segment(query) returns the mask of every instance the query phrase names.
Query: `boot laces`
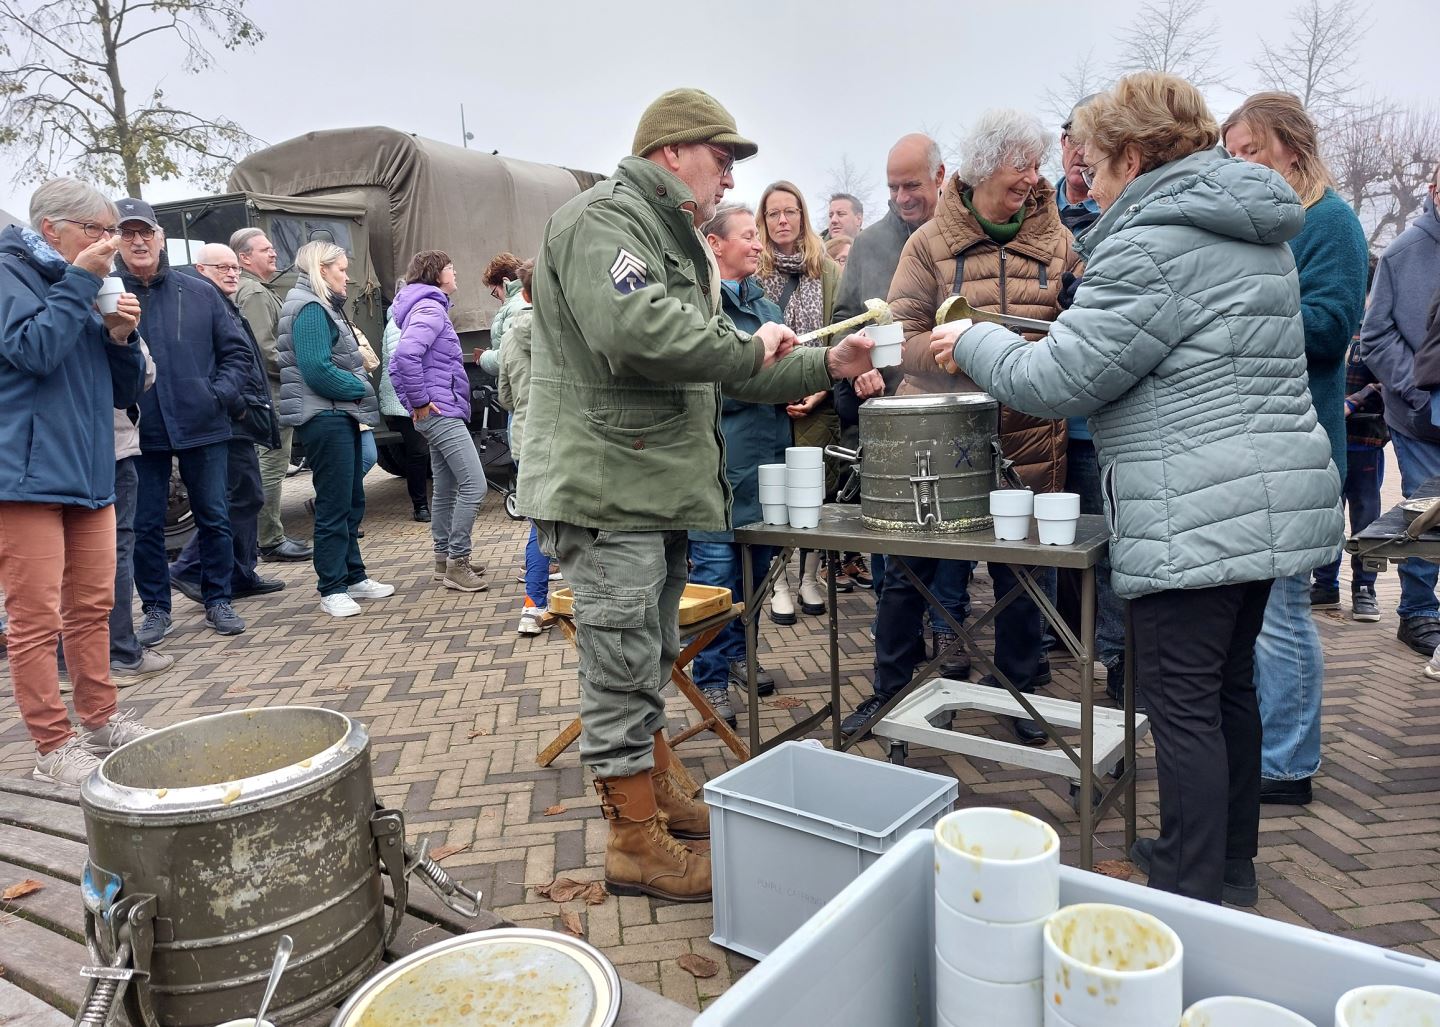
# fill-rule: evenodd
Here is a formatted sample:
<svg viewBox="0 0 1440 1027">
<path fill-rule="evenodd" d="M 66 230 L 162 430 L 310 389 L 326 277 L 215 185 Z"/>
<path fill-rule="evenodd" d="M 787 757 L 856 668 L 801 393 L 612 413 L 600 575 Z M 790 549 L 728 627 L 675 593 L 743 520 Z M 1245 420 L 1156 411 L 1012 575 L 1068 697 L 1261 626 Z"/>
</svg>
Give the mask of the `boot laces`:
<svg viewBox="0 0 1440 1027">
<path fill-rule="evenodd" d="M 672 856 L 684 866 L 691 852 L 683 844 L 669 833 L 669 818 L 663 810 L 658 810 L 652 821 L 651 834 L 655 841 Z"/>
</svg>

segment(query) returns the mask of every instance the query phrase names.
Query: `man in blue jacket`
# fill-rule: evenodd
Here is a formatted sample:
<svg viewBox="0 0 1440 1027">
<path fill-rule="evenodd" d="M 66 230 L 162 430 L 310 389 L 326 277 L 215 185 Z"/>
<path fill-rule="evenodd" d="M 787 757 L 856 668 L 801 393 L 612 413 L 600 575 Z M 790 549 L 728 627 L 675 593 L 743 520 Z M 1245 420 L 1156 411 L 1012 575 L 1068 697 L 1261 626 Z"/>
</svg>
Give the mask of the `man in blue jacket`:
<svg viewBox="0 0 1440 1027">
<path fill-rule="evenodd" d="M 172 630 L 170 573 L 165 548 L 165 527 L 172 463 L 178 463 L 199 535 L 202 591 L 208 624 L 220 634 L 240 634 L 246 627 L 231 607 L 233 547 L 227 500 L 227 478 L 231 420 L 244 414 L 246 389 L 252 359 L 248 341 L 225 306 L 223 298 L 210 284 L 170 270 L 164 252 L 165 239 L 149 203 L 128 198 L 117 201 L 122 242 L 118 255 L 126 289 L 138 297 L 142 307 L 141 329 L 157 368 L 156 384 L 141 397 L 141 456 L 137 458 L 138 488 L 135 522 L 134 578 L 145 615 L 137 636 L 142 645 L 155 646 Z"/>
<path fill-rule="evenodd" d="M 179 270 L 211 283 L 223 296 L 226 309 L 248 340 L 252 359 L 244 391 L 245 410 L 238 418 L 232 418 L 227 469 L 227 497 L 233 547 L 232 596 L 236 599 L 275 592 L 284 589 L 283 580 L 262 578 L 255 572 L 259 557 L 258 522 L 265 498 L 258 447 L 274 451 L 282 444 L 258 341 L 233 300 L 240 285 L 240 267 L 236 253 L 225 244 L 209 243 L 202 247 L 193 266 Z M 198 534 L 190 540 L 170 568 L 172 586 L 193 601 L 203 604 L 202 567 Z"/>
</svg>

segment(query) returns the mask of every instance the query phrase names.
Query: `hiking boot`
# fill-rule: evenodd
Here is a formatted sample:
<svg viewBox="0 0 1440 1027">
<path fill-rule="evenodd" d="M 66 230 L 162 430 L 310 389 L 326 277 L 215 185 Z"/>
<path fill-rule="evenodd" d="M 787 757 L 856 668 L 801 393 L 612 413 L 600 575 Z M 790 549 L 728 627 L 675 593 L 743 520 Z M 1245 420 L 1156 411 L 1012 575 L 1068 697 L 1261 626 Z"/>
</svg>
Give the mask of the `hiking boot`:
<svg viewBox="0 0 1440 1027">
<path fill-rule="evenodd" d="M 596 779 L 595 786 L 601 802 L 601 810 L 610 827 L 605 856 L 605 884 L 612 894 L 623 896 L 648 895 L 676 902 L 705 902 L 711 900 L 711 865 L 708 857 L 691 851 L 669 833 L 665 814 L 658 808 L 654 779 L 650 770 L 621 778 Z"/>
<path fill-rule="evenodd" d="M 446 562 L 445 572 L 442 578 L 442 584 L 445 588 L 472 593 L 487 590 L 488 586 L 480 575 L 471 565 L 467 556 L 449 558 Z"/>
<path fill-rule="evenodd" d="M 143 648 L 140 659 L 136 664 L 128 666 L 117 661 L 110 662 L 112 679 L 118 688 L 147 677 L 162 673 L 174 665 L 174 657 L 159 652 L 153 649 Z"/>
<path fill-rule="evenodd" d="M 788 582 L 788 571 L 783 569 L 776 580 L 770 600 L 770 616 L 772 621 L 779 625 L 795 625 L 797 621 L 794 603 Z"/>
<path fill-rule="evenodd" d="M 245 622 L 235 612 L 229 602 L 219 602 L 207 607 L 205 617 L 207 623 L 218 633 L 222 635 L 238 635 L 245 631 Z"/>
<path fill-rule="evenodd" d="M 862 588 L 872 588 L 874 582 L 864 555 L 854 554 L 843 565 L 843 571 L 855 584 Z"/>
<path fill-rule="evenodd" d="M 939 667 L 940 676 L 946 678 L 967 681 L 971 672 L 971 660 L 963 647 L 951 653 Z M 949 630 L 932 630 L 932 641 L 933 647 L 930 654 L 932 658 L 957 640 L 957 636 Z"/>
<path fill-rule="evenodd" d="M 748 686 L 745 661 L 739 660 L 729 662 L 728 673 L 728 683 L 742 693 L 748 693 Z M 757 663 L 757 694 L 761 697 L 767 697 L 774 694 L 776 687 L 773 675 Z"/>
<path fill-rule="evenodd" d="M 145 608 L 142 624 L 136 631 L 136 638 L 142 647 L 153 647 L 173 631 L 173 623 L 170 613 L 157 607 Z"/>
<path fill-rule="evenodd" d="M 1322 585 L 1317 583 L 1312 585 L 1310 592 L 1310 609 L 1334 609 L 1340 607 L 1340 594 L 1338 585 L 1332 586 Z"/>
<path fill-rule="evenodd" d="M 31 774 L 33 778 L 40 781 L 78 789 L 89 776 L 100 767 L 102 761 L 84 745 L 77 735 L 58 748 L 44 755 L 37 753 L 35 767 Z"/>
<path fill-rule="evenodd" d="M 737 724 L 737 719 L 729 698 L 728 686 L 722 685 L 716 686 L 700 686 L 701 694 L 719 719 L 723 720 L 733 729 Z"/>
<path fill-rule="evenodd" d="M 84 733 L 82 741 L 86 748 L 100 755 L 105 755 L 132 741 L 153 733 L 153 729 L 144 726 L 140 721 L 137 714 L 131 708 L 121 708 L 116 711 L 104 726 Z"/>
<path fill-rule="evenodd" d="M 378 582 L 373 579 L 368 578 L 348 586 L 347 593 L 352 599 L 380 599 L 392 596 L 395 592 L 394 586 Z"/>
<path fill-rule="evenodd" d="M 1106 666 L 1106 694 L 1119 710 L 1124 708 L 1125 665 L 1123 656 Z M 1134 682 L 1133 686 L 1135 690 L 1134 705 L 1136 714 L 1146 714 L 1146 709 L 1143 694 L 1139 692 L 1138 682 Z"/>
<path fill-rule="evenodd" d="M 517 630 L 520 635 L 535 636 L 553 625 L 554 618 L 545 607 L 539 607 L 531 605 L 524 608 L 521 613 Z"/>
<path fill-rule="evenodd" d="M 361 608 L 348 593 L 342 592 L 322 596 L 320 603 L 322 611 L 333 617 L 342 618 L 353 616 L 362 612 Z"/>
<path fill-rule="evenodd" d="M 414 521 L 422 523 L 429 523 L 432 519 L 431 511 L 428 505 L 422 504 L 414 507 L 412 518 Z"/>
<path fill-rule="evenodd" d="M 1254 907 L 1258 901 L 1258 886 L 1256 880 L 1253 860 L 1226 858 L 1222 889 L 1222 901 L 1228 904 L 1245 907 Z M 1148 877 L 1150 873 L 1156 840 L 1152 838 L 1138 838 L 1129 852 L 1131 861 Z"/>
<path fill-rule="evenodd" d="M 1440 644 L 1440 621 L 1432 617 L 1410 617 L 1402 619 L 1397 630 L 1397 638 L 1416 652 L 1423 656 L 1429 657 Z"/>
<path fill-rule="evenodd" d="M 841 568 L 839 560 L 830 560 L 827 566 L 821 569 L 817 577 L 823 582 L 827 575 L 834 576 L 836 593 L 850 593 L 854 591 L 855 583 Z"/>
<path fill-rule="evenodd" d="M 694 783 L 669 745 L 663 731 L 657 731 L 654 736 L 654 751 L 655 766 L 651 773 L 657 807 L 667 820 L 670 834 L 679 839 L 700 839 L 710 837 L 709 809 L 706 804 L 694 799 Z"/>
<path fill-rule="evenodd" d="M 1378 622 L 1380 618 L 1380 612 L 1374 588 L 1370 586 L 1357 586 L 1352 593 L 1352 620 L 1359 622 Z"/>
<path fill-rule="evenodd" d="M 862 701 L 848 717 L 841 723 L 841 734 L 848 736 L 852 735 L 860 729 L 880 707 L 884 704 L 885 700 L 877 696 L 872 696 Z M 870 737 L 867 730 L 865 737 Z"/>
</svg>

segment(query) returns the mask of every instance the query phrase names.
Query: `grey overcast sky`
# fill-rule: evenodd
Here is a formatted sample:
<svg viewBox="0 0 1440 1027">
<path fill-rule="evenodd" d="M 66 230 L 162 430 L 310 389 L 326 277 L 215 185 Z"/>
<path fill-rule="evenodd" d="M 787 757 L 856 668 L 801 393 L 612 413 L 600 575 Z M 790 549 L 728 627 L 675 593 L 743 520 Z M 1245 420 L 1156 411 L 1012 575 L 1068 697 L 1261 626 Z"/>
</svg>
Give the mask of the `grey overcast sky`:
<svg viewBox="0 0 1440 1027">
<path fill-rule="evenodd" d="M 1098 3 L 874 0 L 741 0 L 728 4 L 647 3 L 642 0 L 530 0 L 520 3 L 365 0 L 250 0 L 246 9 L 268 35 L 257 49 L 235 53 L 216 48 L 216 68 L 199 75 L 183 74 L 173 53 L 158 47 L 145 55 L 149 66 L 124 68 L 129 90 L 142 96 L 159 78 L 171 103 L 203 113 L 224 113 L 269 143 L 321 128 L 378 124 L 459 143 L 462 102 L 475 148 L 607 173 L 629 149 L 639 112 L 661 91 L 686 84 L 709 90 L 735 114 L 741 131 L 759 143 L 761 155 L 737 168 L 735 197 L 753 203 L 769 180 L 790 177 L 813 199 L 827 190 L 842 154 L 870 176 L 882 197 L 884 155 L 895 138 L 908 131 L 929 130 L 949 152 L 968 123 L 985 108 L 1010 105 L 1043 115 L 1046 91 L 1088 51 L 1097 66 L 1109 68 L 1142 0 L 1104 0 Z M 1370 0 L 1367 34 L 1355 44 L 1362 90 L 1418 106 L 1440 101 L 1440 75 L 1433 51 L 1440 11 L 1432 0 Z M 1262 83 L 1251 65 L 1263 40 L 1282 40 L 1293 0 L 1212 0 L 1223 84 L 1207 91 L 1218 117 Z M 31 187 L 10 182 L 9 168 L 0 163 L 0 206 L 24 217 Z M 150 200 L 176 199 L 201 192 L 188 182 L 162 182 L 146 190 Z"/>
</svg>

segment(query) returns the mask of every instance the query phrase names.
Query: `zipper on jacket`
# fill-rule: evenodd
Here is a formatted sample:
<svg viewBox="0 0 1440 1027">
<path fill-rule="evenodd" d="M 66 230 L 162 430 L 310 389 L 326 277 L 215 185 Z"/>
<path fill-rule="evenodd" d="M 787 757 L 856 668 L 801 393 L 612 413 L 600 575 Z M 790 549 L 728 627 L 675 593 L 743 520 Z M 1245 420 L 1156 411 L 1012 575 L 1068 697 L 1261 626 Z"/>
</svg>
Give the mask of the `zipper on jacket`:
<svg viewBox="0 0 1440 1027">
<path fill-rule="evenodd" d="M 1001 313 L 1007 313 L 1007 280 L 1006 273 L 1007 251 L 1005 245 L 999 245 L 999 304 Z"/>
</svg>

